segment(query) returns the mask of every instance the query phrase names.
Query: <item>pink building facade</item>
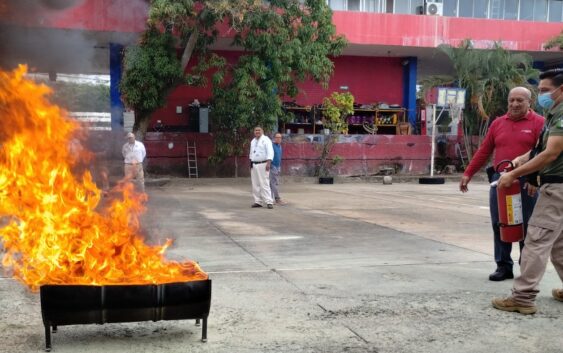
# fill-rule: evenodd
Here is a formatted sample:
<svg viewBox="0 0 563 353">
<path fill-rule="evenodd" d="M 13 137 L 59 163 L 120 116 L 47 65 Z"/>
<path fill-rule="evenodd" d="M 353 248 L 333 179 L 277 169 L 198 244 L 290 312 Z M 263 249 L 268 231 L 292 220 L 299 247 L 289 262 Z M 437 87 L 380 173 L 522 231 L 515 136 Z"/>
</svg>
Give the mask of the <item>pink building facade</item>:
<svg viewBox="0 0 563 353">
<path fill-rule="evenodd" d="M 318 104 L 333 91 L 348 91 L 354 95 L 357 103 L 366 105 L 382 103 L 404 107 L 404 120 L 412 124 L 414 132 L 419 132 L 419 116 L 416 101 L 416 83 L 422 76 L 451 72 L 451 64 L 437 48 L 440 44 L 458 45 L 463 39 L 471 39 L 476 48 L 485 48 L 500 40 L 507 49 L 532 55 L 538 67 L 558 66 L 563 62 L 561 52 L 543 50 L 545 42 L 562 32 L 563 9 L 558 8 L 559 0 L 545 0 L 545 6 L 537 8 L 538 1 L 519 0 L 515 10 L 505 6 L 499 13 L 494 0 L 483 0 L 485 12 L 472 0 L 465 2 L 453 0 L 427 2 L 410 0 L 404 1 L 327 1 L 334 10 L 333 20 L 339 34 L 345 35 L 349 43 L 342 56 L 334 58 L 335 68 L 327 90 L 311 82 L 303 83 L 295 104 L 306 106 Z M 17 62 L 27 62 L 39 71 L 65 72 L 60 64 L 65 58 L 52 57 L 53 48 L 42 48 L 43 43 L 30 40 L 33 36 L 49 33 L 61 52 L 68 50 L 73 63 L 82 60 L 79 53 L 88 51 L 65 44 L 69 35 L 90 38 L 86 46 L 94 53 L 91 65 L 82 64 L 82 70 L 100 73 L 110 73 L 112 82 L 112 125 L 116 130 L 123 126 L 123 109 L 118 88 L 121 75 L 121 55 L 123 47 L 133 44 L 143 29 L 148 9 L 148 1 L 105 0 L 61 1 L 68 5 L 37 12 L 37 16 L 29 16 L 29 12 L 6 8 L 0 14 L 0 29 L 11 35 L 0 40 L 0 49 L 2 66 L 12 66 Z M 202 133 L 195 130 L 189 104 L 196 99 L 205 104 L 211 97 L 211 88 L 197 88 L 182 86 L 171 93 L 166 105 L 154 113 L 145 142 L 148 152 L 149 168 L 165 172 L 187 173 L 186 142 L 196 142 L 201 176 L 230 176 L 234 174 L 234 161 L 230 160 L 222 167 L 209 167 L 206 160 L 213 152 L 213 121 L 209 122 L 210 132 Z M 384 129 L 376 135 L 361 134 L 342 137 L 334 152 L 344 159 L 335 172 L 346 175 L 373 175 L 383 168 L 392 167 L 401 173 L 424 173 L 428 171 L 430 156 L 430 137 L 422 135 L 398 136 Z M 291 133 L 284 141 L 284 174 L 310 175 L 319 152 L 315 148 L 320 135 Z M 438 15 L 426 14 L 430 3 L 440 3 Z M 229 60 L 237 60 L 238 52 L 223 52 Z M 164 126 L 164 131 L 157 126 L 157 120 Z M 248 172 L 242 167 L 238 175 Z M 75 72 L 81 68 L 69 65 Z"/>
</svg>

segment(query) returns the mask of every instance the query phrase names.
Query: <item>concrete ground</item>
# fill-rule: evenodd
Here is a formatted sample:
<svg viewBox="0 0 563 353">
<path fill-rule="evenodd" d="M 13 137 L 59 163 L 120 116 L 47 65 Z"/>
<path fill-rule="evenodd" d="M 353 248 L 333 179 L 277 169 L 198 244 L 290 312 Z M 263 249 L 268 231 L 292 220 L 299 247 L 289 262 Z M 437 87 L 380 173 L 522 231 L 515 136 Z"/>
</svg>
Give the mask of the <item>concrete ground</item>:
<svg viewBox="0 0 563 353">
<path fill-rule="evenodd" d="M 149 187 L 149 209 L 144 222 L 151 239 L 170 237 L 177 239 L 168 256 L 177 259 L 190 258 L 198 261 L 213 281 L 213 295 L 207 344 L 199 341 L 201 330 L 191 321 L 178 321 L 96 325 L 64 326 L 53 337 L 54 352 L 293 352 L 533 352 L 563 352 L 562 318 L 563 304 L 550 298 L 551 288 L 560 286 L 561 282 L 550 265 L 541 285 L 538 300 L 539 312 L 531 317 L 492 309 L 490 302 L 493 297 L 509 294 L 512 281 L 496 283 L 488 281 L 488 276 L 495 268 L 492 258 L 492 242 L 487 203 L 488 185 L 472 182 L 469 194 L 461 195 L 454 180 L 441 185 L 363 183 L 326 185 L 291 182 L 282 185 L 282 192 L 288 204 L 274 209 L 252 209 L 248 179 L 201 180 L 195 181 L 175 179 L 161 187 Z M 0 278 L 0 352 L 39 352 L 43 350 L 44 337 L 38 296 L 10 278 Z"/>
</svg>

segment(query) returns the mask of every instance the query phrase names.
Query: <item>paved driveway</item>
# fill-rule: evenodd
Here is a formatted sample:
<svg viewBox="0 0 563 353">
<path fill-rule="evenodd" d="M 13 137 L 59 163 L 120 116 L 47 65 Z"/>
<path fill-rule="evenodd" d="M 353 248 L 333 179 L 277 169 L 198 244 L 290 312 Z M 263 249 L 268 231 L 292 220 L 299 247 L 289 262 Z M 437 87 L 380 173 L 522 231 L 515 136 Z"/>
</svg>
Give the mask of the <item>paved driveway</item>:
<svg viewBox="0 0 563 353">
<path fill-rule="evenodd" d="M 444 185 L 421 185 L 410 183 L 387 185 L 368 183 L 324 185 L 292 182 L 282 185 L 282 194 L 289 204 L 273 209 L 251 209 L 249 180 L 202 180 L 195 182 L 177 179 L 163 186 L 148 188 L 150 199 L 144 225 L 152 242 L 169 236 L 177 239 L 168 257 L 181 259 L 187 257 L 198 261 L 213 281 L 213 296 L 207 344 L 199 342 L 200 331 L 191 321 L 73 326 L 63 327 L 53 336 L 53 349 L 57 352 L 394 352 L 561 352 L 563 345 L 561 324 L 563 304 L 550 299 L 551 288 L 562 285 L 550 266 L 541 286 L 538 315 L 530 316 L 500 312 L 490 308 L 491 297 L 509 294 L 512 281 L 493 283 L 486 279 L 494 269 L 487 202 L 488 186 L 483 183 L 472 183 L 468 194 L 462 195 L 453 181 Z M 38 297 L 9 278 L 1 278 L 0 286 L 0 352 L 41 352 L 44 342 Z"/>
</svg>

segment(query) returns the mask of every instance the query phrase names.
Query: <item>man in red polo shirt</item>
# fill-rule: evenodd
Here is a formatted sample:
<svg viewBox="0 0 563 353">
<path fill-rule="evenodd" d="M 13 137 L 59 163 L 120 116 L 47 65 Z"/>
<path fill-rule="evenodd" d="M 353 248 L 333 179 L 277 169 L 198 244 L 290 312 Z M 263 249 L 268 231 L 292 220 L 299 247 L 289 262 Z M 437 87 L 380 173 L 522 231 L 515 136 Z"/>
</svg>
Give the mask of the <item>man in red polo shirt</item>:
<svg viewBox="0 0 563 353">
<path fill-rule="evenodd" d="M 473 175 L 481 169 L 487 162 L 490 156 L 494 154 L 493 161 L 493 166 L 504 160 L 512 160 L 530 150 L 534 147 L 541 133 L 544 123 L 544 118 L 530 109 L 532 95 L 530 90 L 524 87 L 516 87 L 509 92 L 508 101 L 508 112 L 491 123 L 487 134 L 482 144 L 470 162 L 459 184 L 460 191 L 467 192 L 469 183 Z M 497 267 L 496 271 L 489 276 L 490 281 L 500 281 L 513 278 L 513 261 L 511 257 L 512 243 L 501 242 L 500 235 L 498 208 L 496 193 L 496 187 L 491 187 L 489 197 L 489 205 L 494 236 L 494 256 Z M 529 185 L 521 177 L 522 195 L 522 201 L 525 230 L 534 207 L 536 196 L 530 196 L 528 191 Z M 495 172 L 491 181 L 496 180 L 501 176 Z M 522 249 L 524 242 L 520 242 L 520 248 Z"/>
</svg>

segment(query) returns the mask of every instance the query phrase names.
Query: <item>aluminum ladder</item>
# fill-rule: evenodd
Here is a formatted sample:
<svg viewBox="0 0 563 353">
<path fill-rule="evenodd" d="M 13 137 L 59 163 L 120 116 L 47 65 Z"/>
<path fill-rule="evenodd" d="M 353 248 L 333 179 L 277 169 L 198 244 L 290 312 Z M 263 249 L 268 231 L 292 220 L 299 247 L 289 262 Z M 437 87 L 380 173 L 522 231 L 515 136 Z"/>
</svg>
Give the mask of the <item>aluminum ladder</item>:
<svg viewBox="0 0 563 353">
<path fill-rule="evenodd" d="M 466 151 L 465 145 L 463 145 L 460 143 L 456 143 L 455 148 L 455 152 L 456 154 L 460 159 L 463 167 L 466 167 L 468 164 L 469 163 L 467 150 Z"/>
<path fill-rule="evenodd" d="M 188 140 L 187 145 L 187 155 L 188 173 L 188 177 L 191 178 L 198 178 L 197 154 L 197 152 L 195 140 L 192 145 Z"/>
</svg>

